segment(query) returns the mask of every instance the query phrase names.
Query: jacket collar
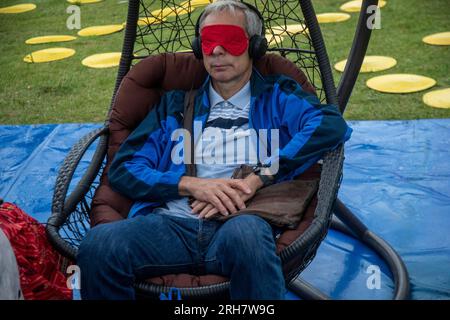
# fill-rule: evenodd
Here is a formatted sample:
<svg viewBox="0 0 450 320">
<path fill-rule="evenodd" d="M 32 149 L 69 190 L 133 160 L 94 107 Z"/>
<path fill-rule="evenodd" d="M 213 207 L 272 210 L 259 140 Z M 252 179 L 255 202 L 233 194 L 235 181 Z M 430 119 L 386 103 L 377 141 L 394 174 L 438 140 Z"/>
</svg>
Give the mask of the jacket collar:
<svg viewBox="0 0 450 320">
<path fill-rule="evenodd" d="M 250 80 L 251 90 L 251 94 L 254 98 L 258 97 L 265 91 L 271 88 L 271 84 L 266 81 L 266 80 L 254 66 L 253 69 L 252 75 Z"/>
</svg>

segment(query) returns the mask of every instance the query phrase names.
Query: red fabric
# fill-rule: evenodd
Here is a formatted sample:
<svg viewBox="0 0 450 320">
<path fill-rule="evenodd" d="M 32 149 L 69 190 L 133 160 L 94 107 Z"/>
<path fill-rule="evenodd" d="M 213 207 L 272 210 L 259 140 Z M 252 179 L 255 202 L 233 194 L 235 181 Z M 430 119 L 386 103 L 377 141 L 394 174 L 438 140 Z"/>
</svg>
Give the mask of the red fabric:
<svg viewBox="0 0 450 320">
<path fill-rule="evenodd" d="M 230 54 L 235 56 L 239 56 L 243 54 L 247 49 L 249 44 L 249 40 L 244 30 L 240 27 L 236 25 L 224 25 L 218 24 L 216 25 L 209 25 L 202 28 L 201 33 L 201 41 L 203 54 L 207 55 L 211 55 L 215 47 L 221 46 Z"/>
<path fill-rule="evenodd" d="M 62 256 L 55 251 L 48 242 L 44 226 L 13 204 L 5 202 L 0 207 L 0 227 L 8 238 L 14 251 L 19 269 L 21 288 L 25 299 L 36 300 L 63 299 L 67 300 L 72 299 L 72 291 L 66 287 L 66 278 L 60 270 L 62 260 Z"/>
</svg>

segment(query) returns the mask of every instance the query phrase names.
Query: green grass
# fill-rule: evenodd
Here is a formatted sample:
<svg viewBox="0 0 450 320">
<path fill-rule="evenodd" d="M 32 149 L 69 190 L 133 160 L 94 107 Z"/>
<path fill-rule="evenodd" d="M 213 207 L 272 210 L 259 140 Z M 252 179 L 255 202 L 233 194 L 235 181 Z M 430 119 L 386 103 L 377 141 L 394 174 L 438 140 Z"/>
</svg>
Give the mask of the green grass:
<svg viewBox="0 0 450 320">
<path fill-rule="evenodd" d="M 79 37 L 71 42 L 31 45 L 25 44 L 25 40 L 32 37 L 44 35 L 59 34 L 77 35 L 77 30 L 67 30 L 66 21 L 69 15 L 65 12 L 70 3 L 60 0 L 32 0 L 38 7 L 33 11 L 15 15 L 0 15 L 0 38 L 1 48 L 0 63 L 2 67 L 0 82 L 0 124 L 54 123 L 75 122 L 96 122 L 103 121 L 109 107 L 117 73 L 117 68 L 95 69 L 84 67 L 80 62 L 87 56 L 103 52 L 121 51 L 124 32 L 98 37 Z M 108 24 L 119 24 L 126 21 L 127 4 L 118 4 L 118 0 L 107 0 L 99 3 L 81 6 L 81 27 Z M 76 54 L 68 59 L 47 63 L 29 64 L 21 61 L 26 54 L 50 47 L 64 47 L 76 49 Z M 13 4 L 18 1 L 2 1 L 2 6 Z"/>
<path fill-rule="evenodd" d="M 60 123 L 69 122 L 102 122 L 109 106 L 118 68 L 100 69 L 90 69 L 81 65 L 82 59 L 95 53 L 121 51 L 123 32 L 92 38 L 79 37 L 73 42 L 35 45 L 26 45 L 24 40 L 37 36 L 55 34 L 76 35 L 77 30 L 68 30 L 66 26 L 68 15 L 65 10 L 70 4 L 62 0 L 29 0 L 38 6 L 36 10 L 16 15 L 0 15 L 1 72 L 0 77 L 0 124 Z M 346 119 L 405 119 L 450 117 L 450 111 L 427 107 L 422 101 L 422 95 L 431 90 L 450 86 L 449 72 L 450 48 L 430 46 L 421 42 L 422 37 L 429 34 L 450 30 L 448 16 L 450 9 L 449 0 L 388 0 L 387 6 L 382 9 L 381 30 L 375 30 L 367 54 L 393 56 L 399 63 L 392 69 L 383 72 L 360 75 L 346 111 Z M 437 85 L 432 89 L 420 93 L 398 95 L 377 93 L 365 87 L 366 80 L 373 76 L 391 73 L 413 73 L 428 76 L 437 80 Z M 341 23 L 321 25 L 332 65 L 347 57 L 359 14 L 352 14 L 351 20 Z M 106 0 L 100 3 L 81 6 L 81 23 L 83 28 L 94 25 L 123 23 L 126 19 L 127 4 L 119 4 L 117 0 Z M 67 47 L 77 50 L 75 55 L 67 59 L 50 63 L 28 64 L 21 61 L 26 54 L 49 47 Z M 346 0 L 322 0 L 314 2 L 317 13 L 339 11 L 339 6 Z M 1 7 L 28 1 L 2 0 Z M 335 79 L 338 84 L 340 74 L 335 71 Z"/>
<path fill-rule="evenodd" d="M 450 2 L 446 0 L 423 1 L 419 0 L 387 0 L 387 5 L 381 9 L 381 29 L 373 31 L 367 54 L 392 56 L 397 60 L 397 64 L 394 68 L 381 72 L 360 74 L 345 113 L 347 119 L 367 120 L 372 119 L 406 119 L 429 118 L 443 118 L 450 117 L 450 109 L 446 110 L 428 107 L 422 101 L 423 94 L 436 89 L 450 87 L 450 48 L 426 45 L 422 42 L 422 38 L 427 35 L 440 32 L 450 31 Z M 387 94 L 374 91 L 368 88 L 365 84 L 368 79 L 374 76 L 394 73 L 411 73 L 431 77 L 437 81 L 437 85 L 425 91 L 409 94 Z M 353 38 L 354 29 L 358 19 L 358 14 L 352 14 L 351 19 L 345 22 L 333 24 L 323 24 L 322 29 L 330 60 L 333 64 L 347 57 Z M 334 0 L 315 1 L 316 13 L 338 11 L 340 5 L 346 1 Z M 339 81 L 340 73 L 335 70 L 335 83 Z"/>
</svg>

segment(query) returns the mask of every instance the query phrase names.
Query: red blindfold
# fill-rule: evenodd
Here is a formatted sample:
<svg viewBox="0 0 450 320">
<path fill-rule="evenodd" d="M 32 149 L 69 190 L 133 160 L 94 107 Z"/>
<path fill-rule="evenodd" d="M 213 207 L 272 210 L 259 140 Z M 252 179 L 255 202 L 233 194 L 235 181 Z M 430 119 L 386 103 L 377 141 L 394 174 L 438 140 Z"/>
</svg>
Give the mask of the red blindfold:
<svg viewBox="0 0 450 320">
<path fill-rule="evenodd" d="M 230 54 L 235 56 L 239 56 L 243 54 L 246 50 L 248 48 L 249 40 L 245 33 L 244 29 L 238 26 L 234 25 L 210 25 L 202 28 L 201 33 L 201 42 L 203 54 L 207 55 L 211 55 L 215 47 L 221 46 Z"/>
</svg>

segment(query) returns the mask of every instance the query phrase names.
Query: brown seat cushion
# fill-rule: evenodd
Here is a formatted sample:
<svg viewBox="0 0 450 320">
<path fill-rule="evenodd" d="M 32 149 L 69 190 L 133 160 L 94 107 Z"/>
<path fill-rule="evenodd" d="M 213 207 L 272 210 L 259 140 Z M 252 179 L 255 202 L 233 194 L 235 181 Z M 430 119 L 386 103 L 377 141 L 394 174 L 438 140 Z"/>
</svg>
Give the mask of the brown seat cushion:
<svg viewBox="0 0 450 320">
<path fill-rule="evenodd" d="M 162 94 L 166 91 L 177 89 L 189 90 L 192 85 L 196 88 L 200 87 L 207 75 L 202 63 L 190 53 L 168 53 L 148 57 L 135 65 L 123 79 L 116 95 L 109 121 L 110 134 L 107 155 L 107 163 L 101 178 L 101 183 L 97 189 L 92 204 L 91 217 L 91 225 L 93 226 L 126 218 L 132 204 L 131 200 L 112 190 L 108 181 L 107 174 L 111 161 L 122 143 L 145 117 L 155 104 L 159 102 Z M 256 67 L 262 75 L 275 74 L 284 74 L 294 79 L 301 84 L 304 90 L 315 93 L 314 87 L 309 83 L 305 74 L 290 61 L 276 54 L 267 54 L 256 63 Z M 307 213 L 297 229 L 284 232 L 277 242 L 277 251 L 280 251 L 294 240 L 308 227 L 312 220 L 316 201 L 313 201 Z M 210 284 L 212 280 L 217 281 L 224 278 L 216 276 L 207 276 L 195 277 L 188 275 L 169 276 L 156 278 L 152 281 L 174 285 L 180 283 L 193 285 Z"/>
</svg>

